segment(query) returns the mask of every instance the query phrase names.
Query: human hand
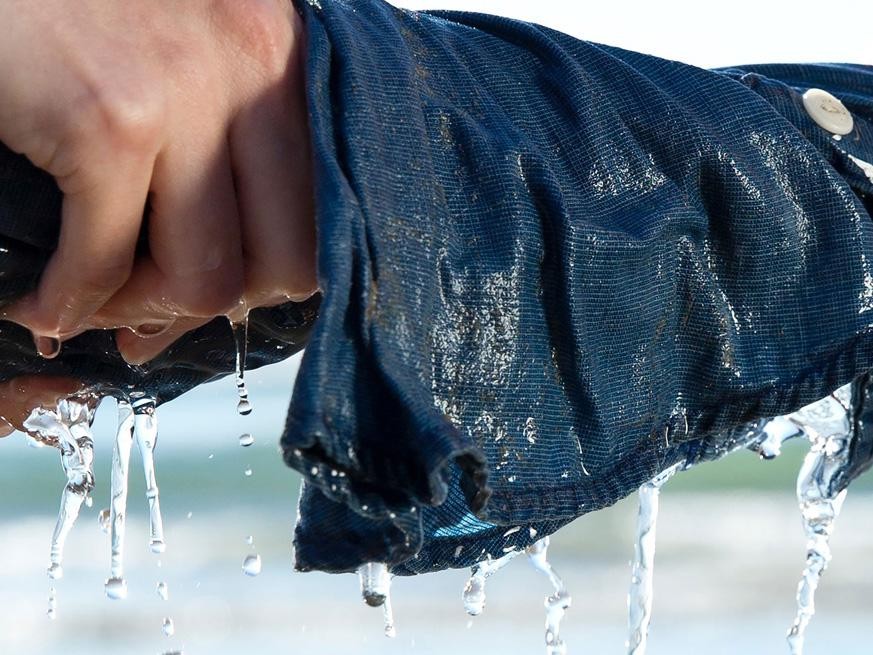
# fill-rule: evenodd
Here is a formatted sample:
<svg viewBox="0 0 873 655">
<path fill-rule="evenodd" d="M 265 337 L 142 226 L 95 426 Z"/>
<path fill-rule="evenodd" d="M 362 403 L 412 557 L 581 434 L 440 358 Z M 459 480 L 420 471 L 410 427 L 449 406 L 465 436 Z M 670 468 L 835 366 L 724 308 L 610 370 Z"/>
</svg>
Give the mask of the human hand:
<svg viewBox="0 0 873 655">
<path fill-rule="evenodd" d="M 42 376 L 23 376 L 0 384 L 0 437 L 6 437 L 16 429 L 24 431 L 23 424 L 34 408 L 41 407 L 54 409 L 59 401 L 81 391 L 84 387 L 81 383 L 70 378 Z"/>
<path fill-rule="evenodd" d="M 117 347 L 130 362 L 148 361 L 185 332 L 221 314 L 240 318 L 245 308 L 303 299 L 316 291 L 314 229 L 307 125 L 301 63 L 302 22 L 287 0 L 152 0 L 144 3 L 86 0 L 81 2 L 0 0 L 0 22 L 6 29 L 0 44 L 0 140 L 54 176 L 65 196 L 59 245 L 43 274 L 38 289 L 9 308 L 5 316 L 30 328 L 42 355 L 56 355 L 58 341 L 90 328 L 132 327 L 117 332 Z M 151 208 L 147 225 L 148 252 L 136 252 L 147 197 Z"/>
</svg>

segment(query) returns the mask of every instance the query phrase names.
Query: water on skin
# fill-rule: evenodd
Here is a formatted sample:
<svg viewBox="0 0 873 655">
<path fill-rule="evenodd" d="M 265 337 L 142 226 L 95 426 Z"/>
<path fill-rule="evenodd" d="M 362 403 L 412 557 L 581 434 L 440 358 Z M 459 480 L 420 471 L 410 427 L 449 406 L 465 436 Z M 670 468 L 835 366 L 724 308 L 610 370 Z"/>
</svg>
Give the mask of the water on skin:
<svg viewBox="0 0 873 655">
<path fill-rule="evenodd" d="M 248 392 L 244 378 L 247 353 L 248 312 L 245 317 L 240 323 L 235 323 L 231 322 L 231 326 L 236 349 L 236 381 L 237 391 L 239 399 L 237 407 L 239 414 L 244 415 L 249 415 L 253 409 L 248 397 Z"/>
<path fill-rule="evenodd" d="M 396 630 L 390 596 L 391 575 L 386 564 L 373 562 L 362 565 L 358 570 L 362 598 L 367 605 L 373 607 L 382 607 L 383 612 L 384 630 L 386 637 L 392 638 L 396 636 Z"/>
<path fill-rule="evenodd" d="M 547 559 L 548 551 L 549 537 L 544 537 L 526 549 L 529 561 L 535 569 L 545 575 L 553 585 L 554 593 L 547 596 L 544 602 L 546 610 L 545 635 L 546 655 L 565 655 L 567 651 L 566 645 L 560 636 L 560 624 L 566 611 L 570 607 L 572 599 L 563 582 Z"/>
<path fill-rule="evenodd" d="M 90 429 L 93 412 L 83 401 L 72 399 L 59 401 L 54 411 L 41 407 L 34 409 L 24 422 L 24 427 L 45 445 L 55 445 L 59 449 L 62 466 L 67 480 L 63 490 L 58 518 L 52 537 L 50 551 L 50 564 L 47 571 L 50 578 L 57 579 L 63 576 L 62 561 L 65 541 L 79 514 L 82 504 L 94 486 L 93 463 L 93 440 Z"/>
<path fill-rule="evenodd" d="M 651 619 L 653 598 L 653 571 L 656 543 L 656 531 L 661 487 L 684 465 L 680 463 L 667 469 L 639 488 L 639 505 L 634 560 L 632 564 L 632 575 L 628 598 L 628 611 L 629 636 L 626 646 L 629 655 L 643 655 L 646 651 L 648 631 Z"/>
<path fill-rule="evenodd" d="M 796 594 L 797 608 L 795 619 L 786 636 L 791 655 L 802 655 L 807 627 L 815 611 L 815 594 L 822 575 L 831 560 L 830 537 L 846 496 L 846 489 L 837 492 L 834 482 L 849 463 L 852 426 L 851 415 L 851 388 L 846 386 L 824 399 L 802 409 L 788 417 L 801 428 L 811 443 L 811 447 L 803 462 L 797 481 L 797 496 L 803 525 L 807 538 L 807 553 L 806 562 Z"/>
<path fill-rule="evenodd" d="M 242 569 L 246 576 L 254 577 L 260 574 L 262 569 L 262 562 L 260 556 L 257 554 L 251 554 L 246 556 L 242 565 Z"/>
<path fill-rule="evenodd" d="M 463 591 L 464 610 L 471 616 L 477 616 L 484 610 L 486 598 L 485 589 L 487 579 L 505 566 L 522 551 L 514 550 L 497 559 L 493 559 L 490 555 L 484 560 L 473 566 L 471 576 L 468 580 Z"/>
</svg>

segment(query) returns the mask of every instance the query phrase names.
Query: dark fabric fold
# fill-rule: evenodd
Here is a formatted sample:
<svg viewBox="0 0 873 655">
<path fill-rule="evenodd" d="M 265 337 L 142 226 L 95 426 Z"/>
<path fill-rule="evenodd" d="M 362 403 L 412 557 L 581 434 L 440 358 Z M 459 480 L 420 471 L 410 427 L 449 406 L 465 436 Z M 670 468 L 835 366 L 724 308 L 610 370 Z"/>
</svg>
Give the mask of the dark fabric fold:
<svg viewBox="0 0 873 655">
<path fill-rule="evenodd" d="M 531 542 L 581 514 L 612 504 L 674 462 L 712 457 L 710 446 L 760 418 L 790 413 L 864 374 L 873 360 L 873 231 L 868 210 L 869 181 L 849 156 L 873 160 L 870 67 L 839 65 L 734 68 L 712 71 L 572 38 L 552 30 L 499 17 L 455 12 L 410 12 L 376 1 L 297 1 L 307 29 L 307 84 L 316 177 L 322 312 L 303 362 L 282 443 L 286 461 L 306 476 L 296 539 L 298 568 L 347 572 L 367 560 L 387 561 L 400 574 L 464 565 Z M 839 142 L 812 122 L 802 107 L 803 81 L 845 96 L 857 127 Z"/>
</svg>

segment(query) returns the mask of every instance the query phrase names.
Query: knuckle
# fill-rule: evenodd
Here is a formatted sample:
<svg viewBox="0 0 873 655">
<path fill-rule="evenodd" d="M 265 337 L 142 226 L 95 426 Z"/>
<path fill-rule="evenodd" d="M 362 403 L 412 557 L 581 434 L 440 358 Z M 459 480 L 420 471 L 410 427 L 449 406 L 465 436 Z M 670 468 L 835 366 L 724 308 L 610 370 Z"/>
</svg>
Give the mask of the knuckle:
<svg viewBox="0 0 873 655">
<path fill-rule="evenodd" d="M 98 85 L 91 85 L 81 102 L 77 113 L 82 119 L 80 124 L 88 126 L 89 131 L 111 142 L 114 148 L 120 148 L 137 150 L 147 147 L 155 141 L 161 126 L 161 105 L 158 95 L 147 90 L 147 84 L 143 82 L 117 83 L 107 81 Z"/>
<path fill-rule="evenodd" d="M 177 290 L 175 294 L 178 299 L 177 304 L 185 315 L 201 317 L 209 317 L 225 315 L 237 306 L 243 293 L 243 286 L 241 281 L 237 282 L 233 280 L 211 280 L 198 277 L 177 282 Z"/>
<path fill-rule="evenodd" d="M 112 293 L 122 286 L 129 276 L 131 271 L 131 263 L 126 261 L 107 261 L 103 262 L 93 262 L 79 266 L 77 273 L 77 288 L 86 289 L 91 294 L 108 294 Z"/>
<path fill-rule="evenodd" d="M 234 42 L 236 47 L 266 75 L 274 77 L 283 75 L 287 67 L 293 39 L 293 32 L 287 4 L 284 0 L 216 0 L 215 13 L 221 30 Z"/>
</svg>

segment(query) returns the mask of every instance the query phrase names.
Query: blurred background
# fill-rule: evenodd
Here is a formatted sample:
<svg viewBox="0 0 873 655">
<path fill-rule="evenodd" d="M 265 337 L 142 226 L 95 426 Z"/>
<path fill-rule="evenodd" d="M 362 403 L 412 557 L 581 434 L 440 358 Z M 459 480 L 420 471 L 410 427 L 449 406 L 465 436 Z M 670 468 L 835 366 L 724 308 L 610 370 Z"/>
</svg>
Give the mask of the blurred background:
<svg viewBox="0 0 873 655">
<path fill-rule="evenodd" d="M 161 653 L 176 650 L 191 654 L 271 653 L 538 653 L 543 651 L 543 600 L 551 586 L 520 557 L 489 581 L 487 611 L 471 621 L 462 609 L 461 592 L 468 572 L 456 571 L 395 580 L 392 591 L 398 634 L 392 641 L 383 637 L 381 612 L 363 606 L 356 577 L 292 572 L 291 543 L 299 478 L 282 464 L 277 448 L 298 359 L 294 360 L 249 374 L 254 413 L 238 417 L 232 379 L 204 386 L 158 410 L 161 432 L 157 460 L 168 551 L 159 557 L 147 551 L 147 507 L 137 453 L 132 458 L 126 561 L 130 598 L 120 603 L 105 599 L 102 585 L 109 572 L 109 538 L 98 528 L 97 512 L 108 505 L 111 445 L 115 427 L 114 403 L 104 403 L 95 424 L 97 486 L 92 509 L 85 509 L 67 543 L 64 578 L 54 583 L 58 593 L 58 620 L 46 619 L 48 549 L 64 478 L 55 450 L 28 448 L 20 434 L 0 441 L 0 653 L 52 655 Z M 792 441 L 778 460 L 764 463 L 746 451 L 676 477 L 663 491 L 655 579 L 655 608 L 649 648 L 650 654 L 763 654 L 787 652 L 783 636 L 793 617 L 795 588 L 805 558 L 805 541 L 794 496 L 794 480 L 807 446 Z M 450 8 L 497 13 L 543 23 L 581 37 L 707 67 L 779 61 L 840 61 L 873 64 L 869 33 L 873 12 L 870 2 L 791 4 L 742 1 L 723 4 L 664 1 L 656 3 L 571 3 L 560 1 L 441 0 L 434 2 L 395 2 L 408 8 Z M 552 559 L 574 596 L 562 630 L 571 653 L 623 653 L 626 607 L 637 500 L 632 497 L 609 509 L 577 520 L 552 538 Z M 870 654 L 866 631 L 873 606 L 873 475 L 853 484 L 832 540 L 834 559 L 819 590 L 816 616 L 809 629 L 806 653 Z M 263 559 L 263 572 L 253 579 L 242 574 L 242 559 L 255 551 Z M 160 629 L 164 616 L 174 619 L 176 635 L 165 638 Z M 244 431 L 255 435 L 255 445 L 241 449 L 237 439 Z M 169 586 L 169 601 L 161 600 L 154 589 L 161 580 Z"/>
</svg>

